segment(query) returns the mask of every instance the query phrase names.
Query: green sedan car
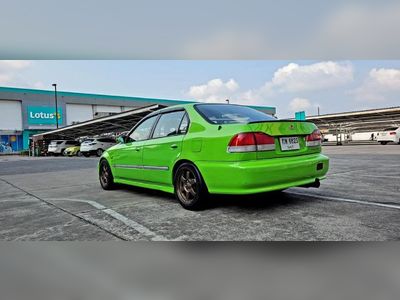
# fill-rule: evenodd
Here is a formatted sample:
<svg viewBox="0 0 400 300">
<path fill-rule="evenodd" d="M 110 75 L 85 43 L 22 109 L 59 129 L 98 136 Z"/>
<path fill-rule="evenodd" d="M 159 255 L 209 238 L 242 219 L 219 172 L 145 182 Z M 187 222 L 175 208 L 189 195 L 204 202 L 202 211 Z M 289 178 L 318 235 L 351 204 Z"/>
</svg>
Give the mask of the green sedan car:
<svg viewBox="0 0 400 300">
<path fill-rule="evenodd" d="M 184 208 L 194 210 L 202 208 L 208 199 L 209 194 L 250 194 L 281 190 L 295 186 L 312 187 L 319 187 L 319 181 L 325 178 L 329 165 L 329 158 L 321 154 L 321 135 L 315 124 L 303 121 L 278 120 L 262 112 L 241 105 L 196 103 L 174 106 L 151 113 L 143 119 L 126 135 L 119 137 L 119 143 L 105 151 L 99 162 L 99 177 L 101 185 L 106 190 L 114 188 L 116 183 L 120 183 L 175 193 L 176 197 Z"/>
</svg>

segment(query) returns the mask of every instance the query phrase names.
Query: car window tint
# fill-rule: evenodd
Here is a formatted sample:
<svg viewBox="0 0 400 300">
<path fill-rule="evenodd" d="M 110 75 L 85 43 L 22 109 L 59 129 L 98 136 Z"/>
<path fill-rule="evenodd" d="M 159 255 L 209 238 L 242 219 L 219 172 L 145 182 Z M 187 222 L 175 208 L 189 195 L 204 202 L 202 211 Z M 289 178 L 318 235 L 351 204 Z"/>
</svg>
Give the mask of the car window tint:
<svg viewBox="0 0 400 300">
<path fill-rule="evenodd" d="M 179 129 L 179 133 L 186 133 L 188 129 L 189 120 L 187 114 L 185 114 L 180 125 Z"/>
<path fill-rule="evenodd" d="M 224 104 L 203 104 L 197 105 L 195 107 L 205 119 L 211 123 L 218 124 L 233 124 L 254 122 L 258 122 L 276 120 L 275 118 L 262 112 L 245 106 Z"/>
<path fill-rule="evenodd" d="M 153 125 L 157 117 L 158 116 L 154 116 L 150 118 L 149 118 L 144 121 L 137 127 L 135 129 L 129 136 L 132 140 L 137 141 L 139 141 L 147 139 L 149 136 Z"/>
<path fill-rule="evenodd" d="M 157 138 L 164 137 L 172 135 L 176 135 L 178 132 L 178 128 L 181 122 L 182 118 L 185 113 L 184 111 L 177 111 L 173 112 L 167 113 L 162 114 L 156 126 L 153 134 L 153 138 Z"/>
</svg>

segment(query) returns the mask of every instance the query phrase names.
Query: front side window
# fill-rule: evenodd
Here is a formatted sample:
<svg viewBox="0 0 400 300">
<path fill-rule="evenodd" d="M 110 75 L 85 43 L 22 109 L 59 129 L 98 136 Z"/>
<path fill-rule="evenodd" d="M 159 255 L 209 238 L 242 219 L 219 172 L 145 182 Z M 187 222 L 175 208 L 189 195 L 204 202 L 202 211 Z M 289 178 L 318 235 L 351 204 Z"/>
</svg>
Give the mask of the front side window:
<svg viewBox="0 0 400 300">
<path fill-rule="evenodd" d="M 137 127 L 134 130 L 129 136 L 130 139 L 134 141 L 140 141 L 148 139 L 150 135 L 153 125 L 157 117 L 158 116 L 154 116 L 149 118 L 144 121 Z"/>
<path fill-rule="evenodd" d="M 258 122 L 276 120 L 275 118 L 262 112 L 245 106 L 224 104 L 201 104 L 195 106 L 196 110 L 209 122 L 215 124 L 234 124 L 243 123 Z"/>
<path fill-rule="evenodd" d="M 179 125 L 180 125 L 183 115 L 184 117 L 185 112 L 183 111 L 174 111 L 176 112 L 165 113 L 161 115 L 159 120 L 156 126 L 153 134 L 153 138 L 157 138 L 169 136 L 178 134 Z"/>
</svg>

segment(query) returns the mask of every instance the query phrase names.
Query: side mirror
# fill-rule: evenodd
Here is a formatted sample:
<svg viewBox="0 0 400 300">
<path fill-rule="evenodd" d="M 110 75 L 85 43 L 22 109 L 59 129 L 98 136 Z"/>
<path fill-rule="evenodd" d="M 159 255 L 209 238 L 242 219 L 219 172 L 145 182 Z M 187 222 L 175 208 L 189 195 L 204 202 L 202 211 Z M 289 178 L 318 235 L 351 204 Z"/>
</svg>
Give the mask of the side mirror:
<svg viewBox="0 0 400 300">
<path fill-rule="evenodd" d="M 117 142 L 123 144 L 126 142 L 126 136 L 122 135 L 118 137 L 117 138 Z"/>
</svg>

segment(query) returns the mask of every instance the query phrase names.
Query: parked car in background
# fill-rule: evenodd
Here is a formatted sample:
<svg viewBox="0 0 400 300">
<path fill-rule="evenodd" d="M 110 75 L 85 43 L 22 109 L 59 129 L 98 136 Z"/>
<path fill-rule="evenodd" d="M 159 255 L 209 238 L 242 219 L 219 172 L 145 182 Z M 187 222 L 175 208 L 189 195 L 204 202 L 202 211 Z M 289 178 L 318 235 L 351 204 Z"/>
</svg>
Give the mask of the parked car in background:
<svg viewBox="0 0 400 300">
<path fill-rule="evenodd" d="M 305 121 L 280 120 L 259 111 L 243 106 L 227 104 L 209 104 L 201 103 L 175 106 L 153 112 L 140 121 L 126 136 L 118 138 L 119 143 L 105 152 L 99 162 L 99 177 L 101 186 L 105 189 L 111 189 L 118 183 L 133 185 L 173 193 L 184 208 L 194 210 L 202 208 L 208 198 L 208 194 L 252 194 L 271 191 L 278 191 L 297 186 L 306 187 L 319 187 L 320 180 L 324 179 L 329 167 L 329 159 L 321 153 L 321 134 L 316 125 Z"/>
<path fill-rule="evenodd" d="M 400 127 L 389 127 L 391 128 L 387 128 L 383 131 L 378 133 L 376 140 L 383 145 L 385 145 L 390 142 L 394 142 L 400 144 Z"/>
<path fill-rule="evenodd" d="M 66 149 L 72 146 L 76 146 L 79 145 L 79 142 L 72 140 L 52 140 L 49 145 L 48 148 L 47 154 L 50 155 L 60 155 L 64 153 L 65 149 Z"/>
<path fill-rule="evenodd" d="M 93 154 L 94 154 L 100 157 L 103 153 L 104 151 L 113 146 L 117 143 L 116 142 L 114 138 L 110 138 L 104 137 L 106 138 L 93 138 L 87 139 L 82 142 L 80 147 L 80 151 L 83 155 L 87 157 Z"/>
<path fill-rule="evenodd" d="M 80 151 L 80 145 L 76 145 L 76 146 L 69 147 L 66 149 L 65 150 L 63 154 L 66 156 L 82 156 L 82 153 Z"/>
</svg>

